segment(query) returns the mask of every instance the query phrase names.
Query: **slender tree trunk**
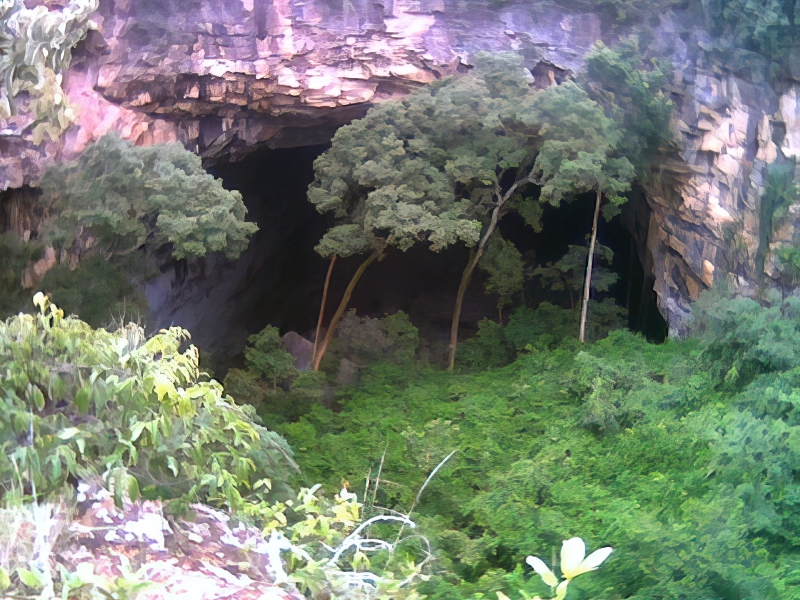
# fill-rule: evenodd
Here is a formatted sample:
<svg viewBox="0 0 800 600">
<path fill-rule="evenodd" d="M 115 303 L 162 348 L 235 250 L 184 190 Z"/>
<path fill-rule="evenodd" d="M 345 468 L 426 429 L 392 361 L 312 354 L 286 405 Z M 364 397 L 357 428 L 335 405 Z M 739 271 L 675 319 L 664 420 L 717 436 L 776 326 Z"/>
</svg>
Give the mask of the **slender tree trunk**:
<svg viewBox="0 0 800 600">
<path fill-rule="evenodd" d="M 334 265 L 337 258 L 335 253 L 331 258 L 331 259 L 325 280 L 324 285 L 322 298 L 316 330 L 314 340 L 312 355 L 312 363 L 315 356 L 316 356 L 320 339 L 320 334 L 322 326 L 328 291 Z"/>
<path fill-rule="evenodd" d="M 464 296 L 476 266 L 485 249 L 485 247 L 491 235 L 496 228 L 499 217 L 499 211 L 502 204 L 498 204 L 493 211 L 491 220 L 486 232 L 480 241 L 477 249 L 471 257 L 463 273 L 457 295 L 456 302 L 454 309 L 449 346 L 449 357 L 448 370 L 453 370 L 454 366 L 457 347 L 458 333 L 460 318 Z"/>
<path fill-rule="evenodd" d="M 496 228 L 500 217 L 500 211 L 504 204 L 520 186 L 531 181 L 530 174 L 526 178 L 517 180 L 503 195 L 500 190 L 496 190 L 497 202 L 492 212 L 491 220 L 486 232 L 479 242 L 477 250 L 470 259 L 462 275 L 454 309 L 449 345 L 449 359 L 448 370 L 453 370 L 454 368 L 458 337 L 459 322 L 464 296 L 475 268 L 491 235 Z"/>
<path fill-rule="evenodd" d="M 365 271 L 382 253 L 382 248 L 372 253 L 359 267 L 347 287 L 340 303 L 329 325 L 324 339 L 312 361 L 312 366 L 314 371 L 318 371 L 322 359 L 337 327 L 346 310 L 355 287 Z"/>
<path fill-rule="evenodd" d="M 588 308 L 589 292 L 590 292 L 592 271 L 594 251 L 595 247 L 602 192 L 598 189 L 590 244 L 589 249 L 586 273 L 583 293 L 579 340 L 585 343 L 585 332 Z"/>
</svg>

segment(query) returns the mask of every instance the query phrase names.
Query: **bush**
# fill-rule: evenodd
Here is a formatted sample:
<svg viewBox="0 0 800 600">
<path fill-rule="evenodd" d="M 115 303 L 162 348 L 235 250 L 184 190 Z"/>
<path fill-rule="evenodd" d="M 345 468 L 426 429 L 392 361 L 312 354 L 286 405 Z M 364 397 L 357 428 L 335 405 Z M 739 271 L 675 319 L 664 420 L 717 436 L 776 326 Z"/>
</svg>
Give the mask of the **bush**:
<svg viewBox="0 0 800 600">
<path fill-rule="evenodd" d="M 0 319 L 4 319 L 12 314 L 28 309 L 30 305 L 30 294 L 22 288 L 21 282 L 23 272 L 26 266 L 40 258 L 44 247 L 40 244 L 31 242 L 27 243 L 14 232 L 7 232 L 0 235 L 0 277 Z"/>
<path fill-rule="evenodd" d="M 534 348 L 552 350 L 559 346 L 574 347 L 578 336 L 580 315 L 578 310 L 564 309 L 543 301 L 536 310 L 524 307 L 513 312 L 506 328 L 506 336 L 508 340 L 517 351 L 523 351 L 529 344 Z M 589 301 L 587 328 L 587 340 L 596 341 L 604 338 L 612 331 L 627 328 L 627 310 L 616 305 L 612 299 L 607 299 L 602 302 Z"/>
<path fill-rule="evenodd" d="M 246 249 L 250 238 L 257 230 L 256 224 L 244 221 L 246 210 L 239 192 L 224 190 L 222 183 L 204 170 L 199 157 L 183 148 L 180 143 L 161 144 L 145 147 L 134 146 L 113 134 L 107 134 L 83 151 L 77 160 L 53 166 L 46 171 L 40 183 L 49 217 L 41 227 L 40 238 L 56 246 L 68 248 L 88 229 L 116 255 L 126 255 L 146 245 L 152 252 L 169 243 L 174 258 L 202 256 L 210 252 L 224 252 L 229 258 L 236 258 Z"/>
<path fill-rule="evenodd" d="M 533 344 L 510 365 L 489 371 L 453 374 L 429 371 L 410 376 L 399 386 L 394 371 L 375 371 L 360 384 L 339 391 L 340 409 L 335 413 L 317 405 L 295 423 L 283 423 L 278 428 L 294 446 L 306 476 L 335 487 L 341 480 L 356 481 L 381 466 L 385 483 L 376 493 L 378 505 L 404 511 L 415 502 L 415 492 L 438 462 L 454 449 L 459 451 L 430 484 L 417 509 L 420 532 L 430 539 L 440 564 L 436 574 L 417 588 L 420 593 L 443 600 L 493 598 L 500 592 L 514 598 L 517 590 L 547 598 L 548 588 L 518 567 L 530 552 L 546 552 L 579 532 L 591 547 L 610 545 L 616 549 L 601 571 L 570 584 L 570 597 L 613 600 L 617 598 L 778 599 L 797 597 L 795 567 L 800 559 L 797 465 L 800 434 L 800 369 L 793 357 L 795 322 L 791 301 L 781 309 L 719 299 L 698 311 L 698 321 L 707 323 L 705 339 L 655 345 L 626 331 L 615 331 L 593 345 L 558 339 L 559 332 L 573 332 L 569 312 L 549 306 L 518 311 L 504 333 L 522 347 Z M 732 364 L 743 365 L 749 379 L 731 374 Z"/>
<path fill-rule="evenodd" d="M 149 317 L 149 306 L 143 293 L 134 287 L 127 275 L 114 265 L 97 256 L 91 256 L 81 262 L 77 269 L 72 270 L 66 265 L 57 265 L 50 269 L 39 284 L 51 300 L 67 314 L 80 314 L 82 319 L 92 327 L 107 326 L 113 322 L 122 323 L 132 321 L 143 324 L 147 322 Z"/>
<path fill-rule="evenodd" d="M 328 372 L 335 372 L 342 357 L 350 360 L 360 367 L 364 367 L 384 362 L 395 364 L 409 364 L 415 357 L 419 342 L 419 331 L 409 320 L 407 315 L 401 311 L 383 318 L 358 317 L 354 309 L 344 315 L 339 325 L 335 336 L 323 361 L 322 368 Z"/>
<path fill-rule="evenodd" d="M 281 485 L 296 468 L 290 448 L 281 437 L 260 425 L 252 407 L 235 405 L 218 382 L 205 380 L 198 367 L 198 353 L 194 345 L 180 351 L 189 334 L 175 327 L 146 339 L 142 329 L 131 324 L 114 332 L 96 330 L 52 305 L 41 293 L 34 298 L 39 310 L 36 315 L 18 315 L 0 324 L 0 387 L 0 443 L 5 451 L 0 458 L 0 484 L 7 497 L 60 495 L 69 479 L 103 475 L 121 500 L 123 495 L 167 498 L 181 502 L 202 501 L 254 516 L 263 506 L 269 485 L 257 486 L 258 481 Z"/>
<path fill-rule="evenodd" d="M 268 324 L 260 333 L 248 337 L 248 345 L 245 351 L 245 357 L 248 373 L 255 377 L 265 379 L 272 384 L 273 391 L 277 391 L 277 381 L 284 381 L 297 375 L 297 370 L 294 366 L 294 357 L 285 350 L 278 329 Z"/>
<path fill-rule="evenodd" d="M 478 324 L 478 331 L 474 337 L 461 344 L 457 356 L 458 364 L 474 370 L 480 370 L 505 366 L 511 362 L 515 356 L 514 348 L 508 342 L 503 326 L 496 322 L 488 319 L 483 319 Z"/>
</svg>

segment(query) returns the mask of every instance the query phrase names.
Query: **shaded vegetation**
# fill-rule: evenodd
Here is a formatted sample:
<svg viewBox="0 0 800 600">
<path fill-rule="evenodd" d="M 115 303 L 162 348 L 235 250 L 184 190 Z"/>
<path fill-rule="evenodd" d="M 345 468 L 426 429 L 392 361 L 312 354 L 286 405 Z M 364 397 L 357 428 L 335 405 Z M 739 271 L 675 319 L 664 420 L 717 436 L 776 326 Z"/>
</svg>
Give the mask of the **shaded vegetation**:
<svg viewBox="0 0 800 600">
<path fill-rule="evenodd" d="M 516 313 L 505 330 L 495 323 L 483 327 L 475 343 L 493 351 L 498 365 L 511 359 L 510 345 L 522 351 L 511 365 L 457 376 L 429 370 L 409 380 L 408 372 L 386 363 L 368 368 L 360 385 L 339 391 L 337 413 L 317 406 L 295 423 L 275 424 L 294 448 L 305 477 L 338 485 L 342 480 L 359 481 L 376 469 L 384 450 L 383 479 L 376 498 L 380 505 L 405 511 L 412 503 L 418 486 L 446 454 L 458 450 L 450 465 L 436 476 L 418 509 L 424 533 L 433 540 L 440 562 L 438 574 L 418 588 L 433 599 L 479 598 L 519 589 L 542 596 L 547 589 L 517 566 L 533 548 L 545 556 L 565 539 L 580 534 L 593 547 L 610 544 L 616 550 L 600 573 L 574 583 L 573 598 L 798 598 L 796 568 L 800 555 L 796 533 L 798 485 L 794 476 L 800 432 L 795 405 L 800 304 L 795 296 L 766 308 L 749 299 L 724 300 L 709 293 L 698 306 L 697 328 L 701 339 L 653 345 L 626 331 L 617 331 L 595 344 L 579 347 L 573 336 L 558 333 L 566 311 L 545 306 L 536 311 Z"/>
</svg>

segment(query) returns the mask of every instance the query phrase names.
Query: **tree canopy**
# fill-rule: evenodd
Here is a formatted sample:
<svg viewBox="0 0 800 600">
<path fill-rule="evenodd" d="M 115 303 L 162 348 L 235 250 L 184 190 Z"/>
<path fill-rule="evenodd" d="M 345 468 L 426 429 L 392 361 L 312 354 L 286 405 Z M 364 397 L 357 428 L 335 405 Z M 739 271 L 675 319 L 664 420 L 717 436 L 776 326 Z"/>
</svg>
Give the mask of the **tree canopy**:
<svg viewBox="0 0 800 600">
<path fill-rule="evenodd" d="M 568 252 L 557 261 L 538 266 L 530 272 L 532 276 L 541 278 L 542 285 L 552 290 L 563 290 L 568 292 L 573 306 L 575 301 L 575 295 L 580 293 L 583 282 L 588 249 L 584 246 L 570 245 Z M 591 287 L 599 291 L 607 291 L 618 279 L 618 275 L 605 268 L 595 266 Z M 595 250 L 596 254 L 607 264 L 611 264 L 613 257 L 612 249 L 597 243 Z"/>
<path fill-rule="evenodd" d="M 619 146 L 622 153 L 633 162 L 639 177 L 647 175 L 645 168 L 658 151 L 673 142 L 673 133 L 670 122 L 674 104 L 663 91 L 672 66 L 656 59 L 645 60 L 641 52 L 637 38 L 632 37 L 621 41 L 612 48 L 598 41 L 587 56 L 586 72 L 581 76 L 582 83 L 591 98 L 603 106 L 607 115 L 618 123 L 623 133 Z"/>
<path fill-rule="evenodd" d="M 555 205 L 578 194 L 593 190 L 603 194 L 616 206 L 626 201 L 620 194 L 629 189 L 634 173 L 632 164 L 620 151 L 623 134 L 615 121 L 605 115 L 602 107 L 591 99 L 585 91 L 571 81 L 548 88 L 537 94 L 533 102 L 531 114 L 526 120 L 541 123 L 540 135 L 543 140 L 533 168 L 532 174 L 541 186 L 541 199 Z"/>
<path fill-rule="evenodd" d="M 249 239 L 258 229 L 254 223 L 245 221 L 246 209 L 239 192 L 226 190 L 218 180 L 204 170 L 200 158 L 176 143 L 139 147 L 122 140 L 114 134 L 108 134 L 84 150 L 76 160 L 53 166 L 45 173 L 40 184 L 49 216 L 40 232 L 41 236 L 58 246 L 69 247 L 84 230 L 90 230 L 107 245 L 113 254 L 124 254 L 145 246 L 153 250 L 170 243 L 174 259 L 205 255 L 210 252 L 223 252 L 230 258 L 238 257 L 248 245 Z"/>
</svg>

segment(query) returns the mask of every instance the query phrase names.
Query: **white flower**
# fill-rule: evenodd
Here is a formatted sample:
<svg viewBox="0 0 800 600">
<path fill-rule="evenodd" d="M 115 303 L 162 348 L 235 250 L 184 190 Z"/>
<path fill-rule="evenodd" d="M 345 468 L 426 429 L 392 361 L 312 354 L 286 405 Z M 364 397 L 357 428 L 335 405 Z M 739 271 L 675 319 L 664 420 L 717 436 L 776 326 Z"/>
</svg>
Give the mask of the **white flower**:
<svg viewBox="0 0 800 600">
<path fill-rule="evenodd" d="M 357 494 L 349 492 L 346 487 L 343 487 L 339 495 L 342 500 L 348 502 L 348 501 L 357 499 Z"/>
<path fill-rule="evenodd" d="M 586 550 L 584 541 L 581 538 L 576 537 L 563 541 L 561 555 L 561 570 L 564 577 L 569 580 L 587 572 L 595 570 L 606 560 L 613 550 L 609 547 L 600 548 L 585 558 Z"/>
<path fill-rule="evenodd" d="M 556 595 L 553 600 L 564 600 L 566 596 L 567 591 L 567 587 L 569 583 L 570 579 L 566 579 L 561 582 L 558 586 L 556 590 Z"/>
<path fill-rule="evenodd" d="M 546 585 L 550 586 L 552 588 L 558 586 L 559 582 L 558 578 L 555 575 L 546 565 L 542 560 L 534 556 L 527 556 L 526 562 L 536 573 L 540 575 Z"/>
<path fill-rule="evenodd" d="M 48 301 L 47 297 L 41 292 L 37 292 L 34 296 L 33 301 L 34 305 L 40 308 L 40 311 L 44 314 Z"/>
</svg>

